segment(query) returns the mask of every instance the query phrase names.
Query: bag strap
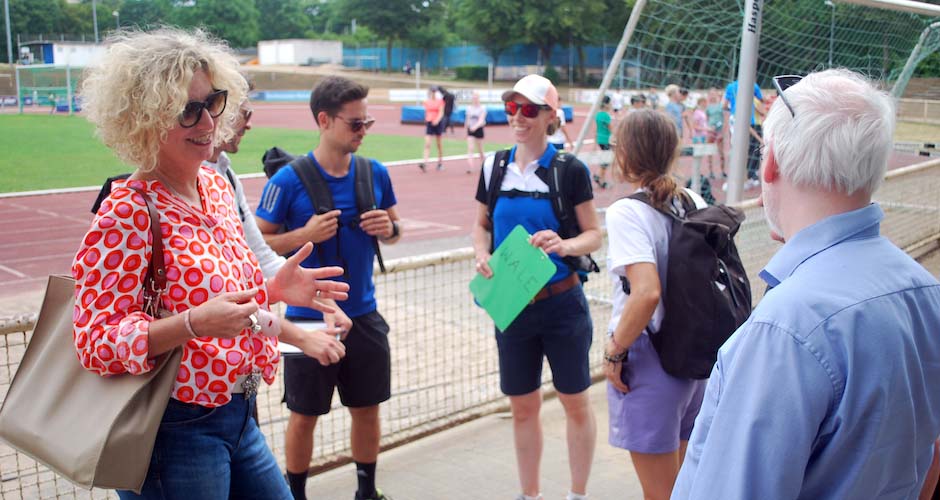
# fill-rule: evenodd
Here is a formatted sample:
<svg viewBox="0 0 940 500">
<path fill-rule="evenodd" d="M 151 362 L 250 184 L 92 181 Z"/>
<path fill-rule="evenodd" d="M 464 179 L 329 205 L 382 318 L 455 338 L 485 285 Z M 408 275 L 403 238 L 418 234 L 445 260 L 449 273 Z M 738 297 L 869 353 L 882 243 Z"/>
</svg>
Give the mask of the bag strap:
<svg viewBox="0 0 940 500">
<path fill-rule="evenodd" d="M 357 155 L 353 155 L 355 168 L 355 179 L 354 183 L 355 197 L 358 211 L 361 214 L 378 208 L 375 197 L 372 166 L 370 159 Z M 374 250 L 379 266 L 381 272 L 385 274 L 386 270 L 380 248 L 379 242 L 377 237 L 373 236 L 371 238 Z"/>
<path fill-rule="evenodd" d="M 563 152 L 557 152 L 550 163 L 549 174 L 549 191 L 550 195 L 553 199 L 552 205 L 556 218 L 559 222 L 561 232 L 567 233 L 560 236 L 563 238 L 571 238 L 577 234 L 566 234 L 570 232 L 577 232 L 577 222 L 573 218 L 573 207 L 570 207 L 566 199 L 563 195 L 561 186 L 562 180 L 566 177 L 568 169 L 575 159 L 574 155 Z"/>
<path fill-rule="evenodd" d="M 143 286 L 144 311 L 154 317 L 158 317 L 160 295 L 166 290 L 167 279 L 163 255 L 164 249 L 161 227 L 159 221 L 159 215 L 149 195 L 144 191 L 133 187 L 129 187 L 142 197 L 147 206 L 150 219 L 150 227 L 152 238 L 152 256 L 149 263 L 147 274 L 144 279 Z"/>
<path fill-rule="evenodd" d="M 332 195 L 325 180 L 314 163 L 307 154 L 298 157 L 289 163 L 303 184 L 314 209 L 314 213 L 319 215 L 333 210 L 334 206 Z"/>
<path fill-rule="evenodd" d="M 237 190 L 234 176 L 230 168 L 225 170 L 225 174 L 231 186 L 236 199 L 235 200 L 235 204 L 238 209 L 239 215 L 242 222 L 245 222 L 246 218 L 246 214 L 244 212 L 240 203 L 238 203 L 237 196 Z"/>
<path fill-rule="evenodd" d="M 491 239 L 490 252 L 493 252 L 495 248 L 495 237 L 493 229 L 493 213 L 499 196 L 502 183 L 505 176 L 506 167 L 508 163 L 508 159 L 511 151 L 507 149 L 498 151 L 494 154 L 494 158 L 489 183 L 487 186 L 487 216 L 489 220 L 491 231 L 490 230 Z"/>
</svg>

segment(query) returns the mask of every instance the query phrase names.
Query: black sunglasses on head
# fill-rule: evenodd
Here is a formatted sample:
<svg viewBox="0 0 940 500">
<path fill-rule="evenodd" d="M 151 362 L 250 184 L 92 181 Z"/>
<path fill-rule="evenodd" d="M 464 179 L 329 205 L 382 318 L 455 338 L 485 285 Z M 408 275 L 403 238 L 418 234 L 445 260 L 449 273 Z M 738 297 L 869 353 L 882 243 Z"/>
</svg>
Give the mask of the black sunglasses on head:
<svg viewBox="0 0 940 500">
<path fill-rule="evenodd" d="M 191 128 L 198 124 L 203 114 L 203 110 L 207 111 L 212 119 L 220 116 L 226 107 L 227 99 L 227 90 L 215 90 L 206 97 L 205 101 L 191 101 L 186 104 L 178 119 L 180 124 L 184 128 Z"/>
<path fill-rule="evenodd" d="M 779 97 L 790 111 L 792 117 L 795 117 L 795 113 L 793 108 L 785 96 L 784 91 L 801 81 L 804 76 L 794 75 L 780 75 L 773 77 L 772 81 Z"/>
<path fill-rule="evenodd" d="M 520 103 L 513 101 L 506 101 L 504 105 L 504 109 L 508 117 L 509 116 L 513 116 L 521 110 L 522 115 L 527 118 L 535 118 L 542 109 L 550 110 L 552 108 L 547 105 L 539 105 L 532 103 Z"/>
<path fill-rule="evenodd" d="M 357 119 L 348 119 L 341 116 L 337 115 L 333 117 L 341 120 L 348 124 L 352 132 L 356 133 L 363 129 L 367 130 L 375 123 L 376 119 L 368 115 L 366 119 L 355 118 Z"/>
</svg>

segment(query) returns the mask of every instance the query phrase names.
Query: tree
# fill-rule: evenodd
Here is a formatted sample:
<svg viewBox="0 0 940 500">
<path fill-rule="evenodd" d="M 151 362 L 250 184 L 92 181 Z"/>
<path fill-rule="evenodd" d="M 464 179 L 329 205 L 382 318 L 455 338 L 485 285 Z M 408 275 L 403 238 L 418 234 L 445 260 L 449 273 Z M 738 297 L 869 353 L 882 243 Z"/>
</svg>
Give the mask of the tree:
<svg viewBox="0 0 940 500">
<path fill-rule="evenodd" d="M 576 3 L 565 0 L 521 0 L 523 28 L 528 40 L 537 45 L 542 56 L 543 64 L 550 65 L 552 49 L 556 44 L 568 42 L 570 37 L 577 33 L 596 31 L 599 25 L 599 20 L 604 16 L 604 0 L 583 0 Z"/>
<path fill-rule="evenodd" d="M 169 0 L 124 0 L 120 10 L 122 25 L 133 26 L 137 26 L 145 29 L 166 23 L 172 18 L 174 11 L 173 6 Z"/>
<path fill-rule="evenodd" d="M 512 0 L 454 0 L 455 19 L 454 23 L 457 33 L 466 39 L 480 46 L 491 57 L 494 67 L 498 66 L 499 56 L 513 45 L 519 42 L 521 35 L 518 25 L 518 3 Z"/>
<path fill-rule="evenodd" d="M 387 46 L 386 71 L 392 72 L 391 59 L 393 41 L 406 38 L 413 27 L 429 23 L 432 15 L 440 6 L 441 0 L 345 0 L 344 8 L 348 15 L 367 27 L 378 36 L 386 40 Z"/>
<path fill-rule="evenodd" d="M 313 26 L 311 12 L 315 12 L 316 7 L 308 0 L 256 0 L 255 3 L 261 20 L 277 20 L 277 22 L 263 22 L 260 26 L 260 39 L 267 40 L 293 38 L 303 38 Z"/>
<path fill-rule="evenodd" d="M 255 6 L 254 0 L 198 0 L 188 4 L 177 4 L 176 11 L 181 15 L 175 19 L 182 25 L 195 26 L 201 26 L 214 35 L 225 40 L 233 47 L 252 47 L 256 45 L 260 35 L 258 12 Z"/>
</svg>

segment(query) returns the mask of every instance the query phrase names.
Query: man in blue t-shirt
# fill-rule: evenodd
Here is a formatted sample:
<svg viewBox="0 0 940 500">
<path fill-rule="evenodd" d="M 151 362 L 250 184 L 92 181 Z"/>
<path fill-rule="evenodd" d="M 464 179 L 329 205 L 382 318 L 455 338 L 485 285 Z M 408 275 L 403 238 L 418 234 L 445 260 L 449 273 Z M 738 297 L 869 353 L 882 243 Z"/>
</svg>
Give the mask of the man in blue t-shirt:
<svg viewBox="0 0 940 500">
<path fill-rule="evenodd" d="M 285 438 L 287 477 L 295 499 L 303 499 L 307 473 L 313 450 L 313 434 L 318 416 L 329 413 L 334 387 L 338 387 L 342 403 L 349 409 L 355 434 L 352 438 L 352 455 L 357 467 L 358 488 L 354 497 L 358 500 L 386 498 L 375 487 L 375 474 L 380 435 L 379 404 L 390 398 L 390 353 L 387 335 L 390 328 L 376 309 L 372 276 L 374 255 L 373 236 L 386 244 L 396 243 L 401 235 L 395 197 L 386 167 L 371 159 L 376 208 L 359 214 L 356 202 L 354 157 L 374 119 L 367 114 L 368 88 L 343 77 L 327 77 L 311 93 L 310 108 L 320 131 L 320 143 L 308 156 L 328 185 L 333 198 L 334 210 L 317 215 L 303 184 L 292 167 L 278 169 L 265 186 L 256 214 L 258 225 L 269 245 L 280 254 L 290 253 L 309 241 L 315 244 L 315 251 L 301 264 L 305 267 L 340 266 L 346 271 L 343 280 L 350 284 L 349 297 L 341 306 L 324 300 L 336 310 L 331 314 L 321 314 L 318 310 L 289 306 L 285 315 L 292 321 L 322 321 L 347 331 L 342 337 L 348 355 L 339 363 L 325 367 L 315 359 L 303 356 L 288 356 L 284 358 L 285 401 L 291 412 Z"/>
<path fill-rule="evenodd" d="M 760 157 L 759 149 L 761 144 L 758 138 L 760 135 L 759 127 L 756 128 L 755 113 L 755 107 L 752 103 L 751 110 L 750 125 L 752 129 L 755 129 L 755 133 L 749 135 L 748 153 L 747 174 L 747 180 L 744 185 L 745 190 L 759 186 L 758 172 Z M 729 113 L 729 130 L 733 137 L 735 119 L 736 99 L 739 85 L 737 79 L 726 86 L 723 106 Z M 754 87 L 754 97 L 758 100 L 764 100 L 759 86 L 755 82 Z M 727 182 L 723 186 L 724 191 L 727 187 Z"/>
</svg>

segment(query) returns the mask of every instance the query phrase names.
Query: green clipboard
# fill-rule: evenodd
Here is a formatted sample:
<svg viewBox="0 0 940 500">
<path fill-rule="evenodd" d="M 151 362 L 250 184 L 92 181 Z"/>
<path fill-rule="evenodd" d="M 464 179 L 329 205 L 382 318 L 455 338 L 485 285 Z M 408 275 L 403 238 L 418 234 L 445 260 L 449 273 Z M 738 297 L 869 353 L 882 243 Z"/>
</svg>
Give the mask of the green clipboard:
<svg viewBox="0 0 940 500">
<path fill-rule="evenodd" d="M 499 330 L 504 331 L 529 303 L 532 299 L 557 271 L 556 266 L 542 249 L 533 246 L 528 242 L 530 235 L 521 225 L 517 225 L 494 252 L 488 263 L 494 275 L 489 280 L 478 274 L 470 281 L 469 288 L 476 301 L 490 316 Z"/>
</svg>

